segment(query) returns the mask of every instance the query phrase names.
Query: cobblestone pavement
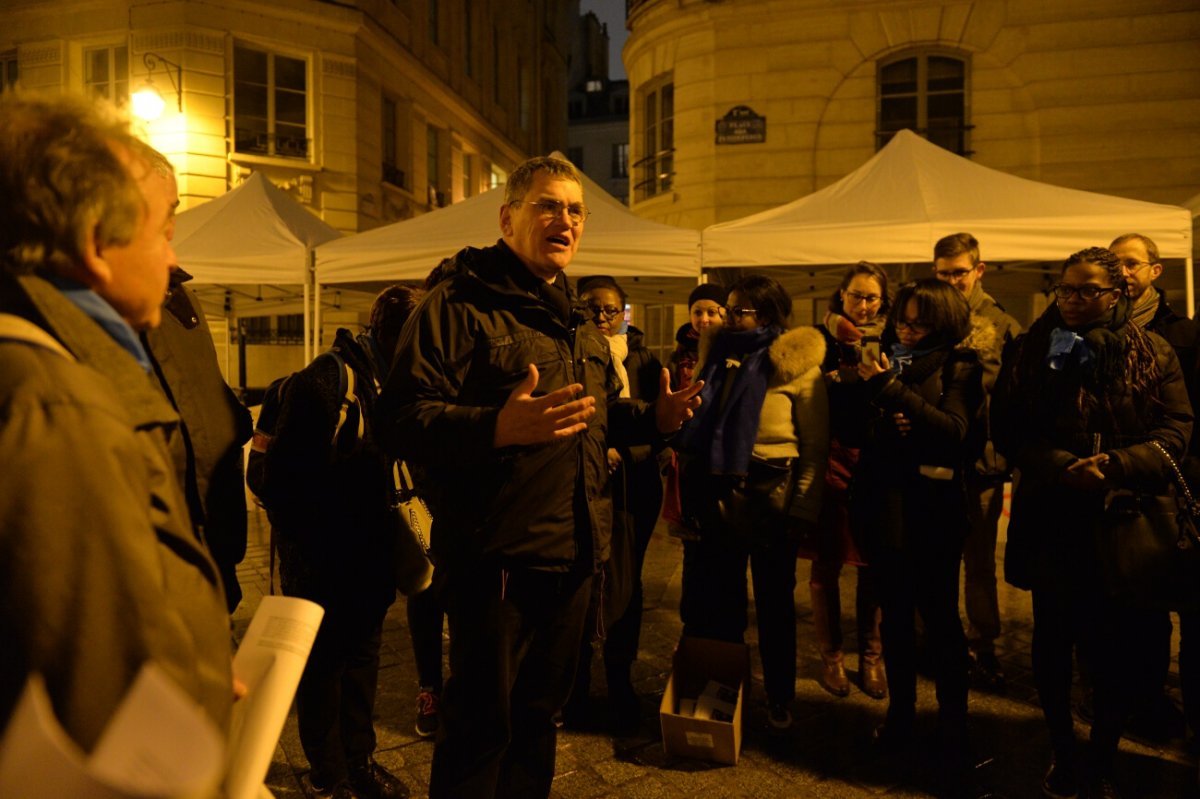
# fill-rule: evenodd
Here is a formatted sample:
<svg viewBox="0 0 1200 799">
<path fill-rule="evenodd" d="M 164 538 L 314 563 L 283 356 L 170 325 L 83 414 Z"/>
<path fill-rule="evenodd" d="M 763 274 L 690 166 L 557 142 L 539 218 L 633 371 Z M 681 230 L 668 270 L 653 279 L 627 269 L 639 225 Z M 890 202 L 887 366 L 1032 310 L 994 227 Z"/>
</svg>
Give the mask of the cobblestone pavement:
<svg viewBox="0 0 1200 799">
<path fill-rule="evenodd" d="M 660 528 L 651 543 L 645 566 L 645 614 L 634 683 L 642 697 L 643 722 L 636 736 L 613 739 L 599 722 L 594 731 L 570 730 L 560 733 L 553 796 L 559 799 L 591 798 L 648 799 L 659 797 L 922 797 L 930 795 L 930 763 L 918 755 L 898 761 L 874 754 L 868 743 L 872 728 L 882 721 L 886 703 L 872 700 L 855 687 L 849 697 L 838 699 L 822 690 L 816 680 L 819 661 L 807 591 L 808 561 L 799 560 L 797 600 L 799 665 L 793 729 L 786 735 L 768 735 L 757 649 L 752 647 L 752 684 L 739 765 L 721 766 L 664 755 L 656 713 L 681 627 L 678 616 L 682 548 Z M 1029 594 L 1001 585 L 1000 598 L 1005 627 L 997 649 L 1009 681 L 1004 695 L 972 691 L 970 710 L 976 782 L 993 796 L 1012 799 L 1041 796 L 1040 781 L 1048 761 L 1048 742 L 1030 673 L 1031 609 Z M 405 616 L 404 599 L 399 598 L 385 620 L 376 715 L 377 760 L 407 783 L 414 797 L 425 797 L 433 745 L 413 732 L 417 683 Z M 1198 798 L 1195 742 L 1187 743 L 1179 735 L 1163 742 L 1124 739 L 1116 772 L 1126 796 L 1159 799 Z M 234 617 L 235 635 L 240 638 L 267 587 L 268 555 L 265 514 L 251 511 L 251 546 L 238 574 L 246 595 Z M 278 799 L 304 797 L 299 781 L 309 768 L 298 743 L 294 711 L 288 721 L 266 782 Z M 920 734 L 931 733 L 936 705 L 931 682 L 923 676 L 919 689 Z M 854 573 L 848 568 L 841 585 L 846 642 L 853 644 Z M 604 676 L 600 657 L 594 658 L 593 694 L 602 706 Z M 1168 695 L 1179 702 L 1177 664 L 1173 659 Z M 848 652 L 847 667 L 854 678 L 857 658 Z M 1077 735 L 1086 739 L 1086 726 L 1077 722 Z M 756 645 L 752 623 L 747 642 Z"/>
</svg>

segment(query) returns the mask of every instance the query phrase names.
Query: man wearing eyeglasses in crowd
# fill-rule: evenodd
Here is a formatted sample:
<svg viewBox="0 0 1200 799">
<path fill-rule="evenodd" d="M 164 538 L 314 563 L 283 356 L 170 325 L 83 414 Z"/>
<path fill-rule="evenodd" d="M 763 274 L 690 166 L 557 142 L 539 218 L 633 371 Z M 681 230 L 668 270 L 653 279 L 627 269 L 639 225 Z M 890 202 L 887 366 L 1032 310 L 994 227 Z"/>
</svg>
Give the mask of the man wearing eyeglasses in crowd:
<svg viewBox="0 0 1200 799">
<path fill-rule="evenodd" d="M 1005 459 L 995 451 L 988 426 L 988 399 L 999 372 L 1001 349 L 1021 332 L 1021 325 L 983 289 L 982 281 L 986 266 L 980 257 L 978 241 L 970 233 L 960 232 L 943 237 L 934 246 L 933 270 L 937 278 L 958 288 L 967 299 L 971 312 L 992 322 L 996 329 L 998 347 L 989 357 L 983 357 L 985 398 L 979 422 L 984 432 L 980 455 L 966 479 L 970 525 L 963 550 L 965 603 L 967 614 L 972 677 L 976 686 L 1004 690 L 1005 676 L 995 653 L 995 641 L 1000 633 L 1001 623 L 997 593 L 995 552 L 999 520 L 1003 502 L 1003 485 L 1010 475 Z"/>
<path fill-rule="evenodd" d="M 1131 319 L 1140 327 L 1158 334 L 1169 342 L 1179 359 L 1194 413 L 1200 412 L 1200 328 L 1194 320 L 1176 314 L 1167 302 L 1165 292 L 1153 284 L 1163 271 L 1157 246 L 1149 237 L 1136 233 L 1128 233 L 1115 238 L 1109 246 L 1121 262 L 1126 281 L 1124 290 L 1131 303 Z M 1200 632 L 1194 631 L 1196 613 L 1182 612 L 1179 663 L 1187 722 L 1197 734 L 1200 730 L 1200 653 L 1194 652 Z M 1169 735 L 1173 715 L 1177 720 L 1178 712 L 1165 694 L 1160 693 L 1141 705 L 1142 709 L 1130 722 L 1136 727 L 1146 727 L 1145 731 L 1156 737 Z M 1154 673 L 1158 675 L 1157 686 L 1163 686 L 1169 668 L 1171 628 L 1170 614 L 1164 613 L 1150 638 L 1146 655 L 1154 661 Z M 1196 472 L 1200 453 L 1200 436 L 1193 435 L 1183 467 L 1191 480 Z"/>
<path fill-rule="evenodd" d="M 430 797 L 548 796 L 554 773 L 556 734 L 553 718 L 568 698 L 577 662 L 593 574 L 608 557 L 612 516 L 607 455 L 609 444 L 650 443 L 657 435 L 675 432 L 699 404 L 699 384 L 675 394 L 669 390 L 665 368 L 660 375 L 660 394 L 654 405 L 618 397 L 621 387 L 608 345 L 594 321 L 575 315 L 573 293 L 564 273 L 579 246 L 587 217 L 581 176 L 570 162 L 547 156 L 524 162 L 510 175 L 499 217 L 502 239 L 492 247 L 459 251 L 449 277 L 432 289 L 405 327 L 379 408 L 379 428 L 390 452 L 426 466 L 434 524 L 432 536 L 439 591 L 450 623 L 450 677 L 444 689 L 430 784 Z"/>
</svg>

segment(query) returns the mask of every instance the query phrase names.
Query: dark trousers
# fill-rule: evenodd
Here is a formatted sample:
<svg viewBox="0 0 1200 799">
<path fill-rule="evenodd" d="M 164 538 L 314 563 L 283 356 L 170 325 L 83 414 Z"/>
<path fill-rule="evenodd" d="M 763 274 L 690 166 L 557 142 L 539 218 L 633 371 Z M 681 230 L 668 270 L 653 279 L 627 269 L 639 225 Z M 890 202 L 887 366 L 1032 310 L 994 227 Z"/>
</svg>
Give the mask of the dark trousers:
<svg viewBox="0 0 1200 799">
<path fill-rule="evenodd" d="M 592 575 L 517 570 L 505 571 L 496 566 L 450 567 L 445 576 L 443 599 L 450 627 L 450 674 L 443 693 L 430 784 L 430 797 L 548 797 L 555 768 L 556 729 L 552 718 L 569 696 L 578 660 L 579 645 L 591 592 Z"/>
<path fill-rule="evenodd" d="M 794 597 L 798 540 L 781 531 L 765 537 L 766 543 L 752 547 L 731 535 L 709 535 L 698 540 L 684 542 L 683 585 L 680 609 L 684 635 L 741 643 L 748 625 L 747 560 L 751 571 L 761 658 L 764 672 L 764 685 L 769 703 L 789 703 L 795 698 L 796 658 L 796 622 Z"/>
<path fill-rule="evenodd" d="M 623 614 L 608 626 L 603 650 L 604 660 L 610 671 L 623 668 L 627 673 L 631 664 L 637 659 L 644 600 L 642 573 L 645 556 L 657 522 L 662 501 L 662 488 L 655 460 L 651 459 L 642 463 L 629 466 L 622 464 L 621 468 L 626 470 L 629 500 L 625 504 L 633 520 L 633 557 L 632 590 L 627 608 Z"/>
<path fill-rule="evenodd" d="M 378 675 L 382 622 L 381 615 L 374 624 L 327 610 L 300 681 L 295 698 L 301 745 L 320 785 L 327 786 L 343 778 L 349 765 L 365 764 L 375 750 L 376 740 L 372 719 Z"/>
<path fill-rule="evenodd" d="M 423 688 L 429 688 L 440 693 L 443 685 L 442 667 L 443 609 L 435 587 L 431 585 L 428 589 L 407 599 L 406 610 L 419 684 Z"/>
<path fill-rule="evenodd" d="M 1146 696 L 1155 676 L 1152 660 L 1146 656 L 1157 631 L 1156 613 L 1117 606 L 1105 599 L 1096 586 L 1065 578 L 1060 584 L 1033 588 L 1034 628 L 1032 650 L 1034 678 L 1056 756 L 1062 761 L 1075 761 L 1076 744 L 1071 713 L 1072 649 L 1078 647 L 1081 658 L 1087 661 L 1094 691 L 1094 719 L 1090 733 L 1095 768 L 1101 773 L 1110 772 L 1125 719 L 1138 699 Z"/>
<path fill-rule="evenodd" d="M 974 477 L 967 480 L 966 487 L 967 517 L 969 524 L 963 547 L 964 595 L 970 647 L 977 653 L 994 653 L 994 642 L 999 635 L 1001 622 L 998 599 L 995 556 L 999 520 L 1003 503 L 1003 481 Z"/>
<path fill-rule="evenodd" d="M 900 549 L 883 547 L 871 562 L 877 574 L 881 592 L 883 649 L 887 658 L 887 679 L 889 692 L 888 723 L 902 727 L 911 726 L 915 718 L 917 663 L 915 612 L 919 612 L 924 622 L 926 646 L 934 668 L 939 722 L 944 734 L 952 736 L 965 732 L 968 694 L 968 664 L 966 639 L 958 613 L 958 577 L 961 552 L 961 538 L 933 525 L 909 535 L 910 546 Z"/>
</svg>

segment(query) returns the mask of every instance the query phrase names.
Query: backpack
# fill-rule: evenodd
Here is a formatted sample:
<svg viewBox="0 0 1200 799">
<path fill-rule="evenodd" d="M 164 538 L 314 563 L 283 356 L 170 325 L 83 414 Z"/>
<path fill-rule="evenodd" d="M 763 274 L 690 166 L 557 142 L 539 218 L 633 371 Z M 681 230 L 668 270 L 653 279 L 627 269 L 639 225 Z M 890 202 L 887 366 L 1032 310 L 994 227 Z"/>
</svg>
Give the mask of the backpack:
<svg viewBox="0 0 1200 799">
<path fill-rule="evenodd" d="M 292 379 L 296 372 L 273 381 L 265 391 L 258 419 L 254 431 L 246 467 L 246 482 L 258 503 L 270 513 L 278 507 L 277 498 L 271 496 L 270 485 L 265 469 L 267 452 L 274 440 L 280 412 Z M 339 394 L 342 398 L 331 442 L 335 446 L 353 446 L 361 440 L 364 432 L 364 415 L 356 389 L 356 376 L 343 359 L 336 351 L 330 350 L 317 357 L 332 357 L 339 368 Z M 356 417 L 356 423 L 347 428 L 346 423 L 352 414 Z M 343 430 L 352 431 L 343 436 Z"/>
</svg>

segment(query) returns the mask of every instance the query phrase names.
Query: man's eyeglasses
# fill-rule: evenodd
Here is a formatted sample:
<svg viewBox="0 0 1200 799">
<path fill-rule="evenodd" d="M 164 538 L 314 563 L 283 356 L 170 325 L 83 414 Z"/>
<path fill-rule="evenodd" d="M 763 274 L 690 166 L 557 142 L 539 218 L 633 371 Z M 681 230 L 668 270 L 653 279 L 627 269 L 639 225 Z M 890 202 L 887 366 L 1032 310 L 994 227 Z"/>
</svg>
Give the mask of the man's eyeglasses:
<svg viewBox="0 0 1200 799">
<path fill-rule="evenodd" d="M 1057 284 L 1052 289 L 1055 296 L 1061 300 L 1068 300 L 1073 294 L 1078 294 L 1082 300 L 1089 302 L 1093 301 L 1105 294 L 1115 292 L 1120 292 L 1121 288 L 1106 288 L 1088 284 L 1080 286 L 1074 286 L 1063 284 Z"/>
<path fill-rule="evenodd" d="M 973 269 L 957 269 L 955 270 L 936 270 L 934 274 L 936 278 L 944 282 L 956 282 L 964 279 L 975 270 Z"/>
<path fill-rule="evenodd" d="M 624 309 L 614 306 L 604 306 L 593 304 L 588 304 L 586 308 L 591 312 L 592 316 L 598 318 L 602 316 L 608 319 L 612 319 L 624 313 Z"/>
<path fill-rule="evenodd" d="M 513 201 L 513 205 L 525 204 L 533 206 L 543 219 L 555 219 L 560 217 L 565 209 L 572 225 L 582 224 L 591 213 L 583 203 L 566 204 L 555 200 L 539 200 L 537 201 Z"/>
<path fill-rule="evenodd" d="M 756 315 L 757 313 L 756 309 L 744 307 L 734 307 L 730 309 L 730 313 L 739 320 L 748 315 Z"/>
<path fill-rule="evenodd" d="M 846 291 L 845 294 L 851 305 L 856 305 L 860 303 L 871 304 L 878 302 L 882 299 L 881 295 L 875 294 L 864 294 L 854 291 Z"/>
<path fill-rule="evenodd" d="M 910 321 L 902 319 L 896 319 L 895 326 L 897 330 L 909 330 L 922 335 L 928 334 L 932 330 L 932 326 L 919 321 Z"/>
<path fill-rule="evenodd" d="M 1128 259 L 1121 262 L 1121 266 L 1126 272 L 1135 273 L 1146 267 L 1151 266 L 1151 262 L 1132 259 Z"/>
</svg>

